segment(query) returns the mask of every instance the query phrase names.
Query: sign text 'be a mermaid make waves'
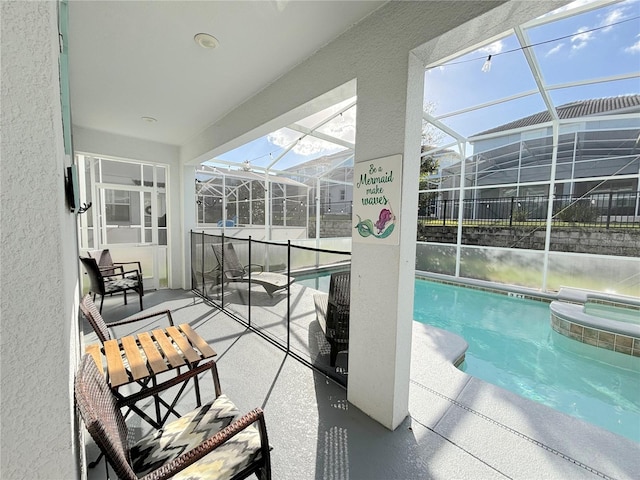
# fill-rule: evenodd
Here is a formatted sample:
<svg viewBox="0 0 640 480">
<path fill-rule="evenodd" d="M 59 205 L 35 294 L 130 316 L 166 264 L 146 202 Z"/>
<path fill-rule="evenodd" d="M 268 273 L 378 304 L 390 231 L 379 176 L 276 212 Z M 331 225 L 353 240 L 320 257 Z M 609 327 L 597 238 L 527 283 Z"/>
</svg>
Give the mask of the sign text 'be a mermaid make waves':
<svg viewBox="0 0 640 480">
<path fill-rule="evenodd" d="M 397 216 L 400 208 L 401 190 L 402 155 L 395 155 L 358 163 L 354 166 L 354 191 L 353 214 L 354 231 L 352 239 L 354 242 L 393 245 L 399 245 L 399 220 Z"/>
</svg>

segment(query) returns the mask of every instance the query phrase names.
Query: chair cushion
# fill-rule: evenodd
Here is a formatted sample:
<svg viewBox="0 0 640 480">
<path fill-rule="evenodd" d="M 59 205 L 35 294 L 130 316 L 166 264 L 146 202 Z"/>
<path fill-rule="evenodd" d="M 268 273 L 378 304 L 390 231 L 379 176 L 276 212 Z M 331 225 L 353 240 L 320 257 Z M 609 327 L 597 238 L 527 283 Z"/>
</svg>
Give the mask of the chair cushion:
<svg viewBox="0 0 640 480">
<path fill-rule="evenodd" d="M 136 279 L 130 278 L 122 278 L 115 280 L 109 281 L 105 281 L 105 292 L 107 293 L 119 291 L 126 289 L 133 288 L 138 288 L 138 281 L 136 277 Z"/>
<path fill-rule="evenodd" d="M 160 430 L 154 431 L 139 440 L 130 450 L 132 466 L 138 476 L 146 475 L 193 448 L 226 427 L 241 415 L 229 397 L 222 395 L 216 399 L 166 425 Z M 225 479 L 230 478 L 258 458 L 261 444 L 259 432 L 254 425 L 250 425 L 225 443 L 172 478 L 177 479 Z"/>
</svg>

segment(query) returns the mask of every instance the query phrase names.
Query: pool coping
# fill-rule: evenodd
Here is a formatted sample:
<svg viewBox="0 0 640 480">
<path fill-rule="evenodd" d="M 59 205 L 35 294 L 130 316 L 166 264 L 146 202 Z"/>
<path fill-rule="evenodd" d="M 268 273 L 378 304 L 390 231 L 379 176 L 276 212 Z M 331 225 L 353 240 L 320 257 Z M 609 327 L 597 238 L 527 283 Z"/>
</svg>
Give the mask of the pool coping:
<svg viewBox="0 0 640 480">
<path fill-rule="evenodd" d="M 618 434 L 473 376 L 455 367 L 454 362 L 468 349 L 468 344 L 461 336 L 414 320 L 413 325 L 410 383 L 413 390 L 409 407 L 410 417 L 428 428 L 445 435 L 450 441 L 461 442 L 463 438 L 477 449 L 473 452 L 480 457 L 500 452 L 518 463 L 522 462 L 520 478 L 587 478 L 591 476 L 608 479 L 633 478 L 628 472 L 636 471 L 639 464 L 636 460 L 640 454 L 640 444 Z M 577 467 L 574 472 L 564 471 L 558 460 Z M 483 438 L 484 442 L 476 443 L 477 438 Z"/>
<path fill-rule="evenodd" d="M 549 303 L 558 298 L 558 293 L 553 293 L 543 292 L 539 290 L 515 285 L 509 285 L 488 281 L 468 278 L 454 277 L 449 275 L 420 271 L 416 270 L 415 277 L 456 286 L 461 286 L 474 289 L 491 292 L 518 298 L 522 298 Z"/>
</svg>

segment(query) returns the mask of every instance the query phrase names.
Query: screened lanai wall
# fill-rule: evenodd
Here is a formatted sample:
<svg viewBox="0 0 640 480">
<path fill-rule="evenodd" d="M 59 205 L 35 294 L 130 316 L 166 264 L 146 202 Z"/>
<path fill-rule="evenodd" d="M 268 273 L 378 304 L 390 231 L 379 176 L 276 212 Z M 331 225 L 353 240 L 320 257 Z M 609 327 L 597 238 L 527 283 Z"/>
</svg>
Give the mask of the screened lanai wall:
<svg viewBox="0 0 640 480">
<path fill-rule="evenodd" d="M 509 30 L 482 45 L 427 66 L 425 77 L 425 127 L 419 206 L 419 241 L 416 266 L 418 270 L 548 290 L 575 287 L 640 296 L 640 197 L 639 193 L 640 175 L 640 48 L 636 37 L 640 11 L 640 2 L 595 1 L 578 2 Z"/>
<path fill-rule="evenodd" d="M 355 131 L 356 101 L 354 97 L 298 121 L 261 138 L 202 164 L 195 174 L 197 229 L 214 234 L 224 230 L 226 235 L 272 240 L 292 240 L 302 242 L 310 238 L 317 247 L 321 242 L 325 247 L 350 249 Z M 325 242 L 320 239 L 331 239 Z"/>
<path fill-rule="evenodd" d="M 169 283 L 168 237 L 167 208 L 169 167 L 158 163 L 110 158 L 93 155 L 76 154 L 76 163 L 78 171 L 80 199 L 91 207 L 79 216 L 79 248 L 82 256 L 93 250 L 109 249 L 115 262 L 141 262 L 146 289 L 166 288 Z M 81 278 L 83 291 L 87 291 L 90 283 L 84 274 Z"/>
<path fill-rule="evenodd" d="M 610 227 L 632 228 L 637 225 L 640 208 L 638 196 L 638 175 L 640 162 L 637 152 L 637 140 L 640 133 L 640 94 L 623 97 L 586 101 L 570 105 L 575 109 L 593 104 L 604 104 L 607 109 L 622 105 L 629 112 L 620 116 L 604 110 L 598 117 L 564 121 L 558 125 L 559 134 L 556 149 L 553 134 L 554 128 L 535 125 L 525 129 L 504 129 L 478 140 L 471 140 L 476 153 L 465 159 L 464 168 L 459 160 L 451 165 L 442 166 L 428 178 L 428 187 L 421 194 L 431 206 L 428 222 L 439 224 L 443 219 L 457 220 L 461 186 L 467 189 L 463 218 L 463 222 L 487 220 L 518 222 L 546 220 L 549 195 L 552 191 L 553 215 L 551 220 L 556 222 L 577 221 L 584 223 L 597 223 L 604 218 Z M 465 180 L 461 181 L 463 168 Z M 552 182 L 552 168 L 555 174 Z"/>
<path fill-rule="evenodd" d="M 205 229 L 213 227 L 223 229 L 230 235 L 242 233 L 247 235 L 271 237 L 273 228 L 283 230 L 284 238 L 306 238 L 306 229 L 309 217 L 308 188 L 305 184 L 281 176 L 261 175 L 251 171 L 224 169 L 205 166 L 196 171 L 196 197 L 198 226 Z"/>
</svg>

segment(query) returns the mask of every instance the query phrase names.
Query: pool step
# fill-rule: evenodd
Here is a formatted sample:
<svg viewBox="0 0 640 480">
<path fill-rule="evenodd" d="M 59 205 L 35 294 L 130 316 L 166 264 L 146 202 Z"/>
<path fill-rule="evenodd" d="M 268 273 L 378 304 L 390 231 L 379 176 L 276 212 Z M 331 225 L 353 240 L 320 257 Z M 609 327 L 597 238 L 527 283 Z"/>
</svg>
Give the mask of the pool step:
<svg viewBox="0 0 640 480">
<path fill-rule="evenodd" d="M 550 303 L 551 325 L 554 331 L 570 338 L 601 348 L 612 350 L 617 352 L 640 357 L 640 324 L 620 321 L 593 315 L 584 312 L 584 306 L 580 304 L 555 301 Z"/>
</svg>

